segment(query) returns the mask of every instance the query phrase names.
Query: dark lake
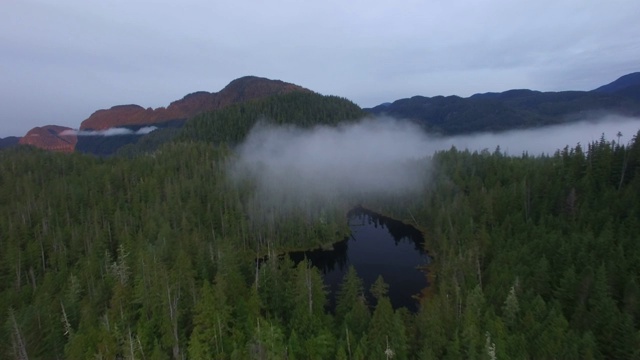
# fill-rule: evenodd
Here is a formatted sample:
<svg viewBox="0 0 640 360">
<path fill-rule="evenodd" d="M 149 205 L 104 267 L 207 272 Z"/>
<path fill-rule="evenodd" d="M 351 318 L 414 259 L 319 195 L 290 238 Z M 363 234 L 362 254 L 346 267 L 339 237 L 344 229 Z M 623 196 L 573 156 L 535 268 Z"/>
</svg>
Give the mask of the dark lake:
<svg viewBox="0 0 640 360">
<path fill-rule="evenodd" d="M 405 307 L 413 311 L 417 310 L 418 302 L 413 296 L 418 294 L 429 285 L 425 273 L 421 268 L 428 264 L 431 260 L 424 248 L 424 240 L 421 232 L 413 227 L 398 221 L 359 207 L 350 211 L 348 215 L 349 225 L 352 233 L 351 237 L 335 244 L 333 250 L 318 250 L 289 253 L 292 260 L 297 263 L 306 258 L 324 273 L 324 279 L 329 291 L 329 305 L 332 310 L 335 306 L 335 296 L 350 265 L 353 265 L 359 277 L 363 280 L 365 291 L 370 302 L 374 301 L 368 290 L 380 274 L 389 286 L 389 297 L 394 308 Z"/>
</svg>

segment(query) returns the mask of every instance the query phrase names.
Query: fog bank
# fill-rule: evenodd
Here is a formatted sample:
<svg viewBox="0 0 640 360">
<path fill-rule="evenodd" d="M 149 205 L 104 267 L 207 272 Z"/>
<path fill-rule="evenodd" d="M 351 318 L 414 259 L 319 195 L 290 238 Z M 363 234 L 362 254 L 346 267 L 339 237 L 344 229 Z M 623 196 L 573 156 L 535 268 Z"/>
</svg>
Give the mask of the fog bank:
<svg viewBox="0 0 640 360">
<path fill-rule="evenodd" d="M 413 165 L 417 159 L 430 155 L 429 137 L 412 123 L 398 121 L 388 118 L 379 118 L 333 127 L 321 126 L 309 129 L 305 129 L 289 126 L 278 127 L 262 123 L 253 128 L 245 142 L 238 147 L 237 151 L 239 158 L 232 171 L 236 179 L 248 176 L 258 180 L 258 191 L 271 193 L 294 192 L 299 196 L 310 197 L 358 192 L 391 193 L 401 193 L 417 189 L 423 182 L 422 174 Z"/>
<path fill-rule="evenodd" d="M 372 118 L 336 127 L 319 126 L 309 129 L 303 129 L 291 126 L 276 126 L 261 122 L 253 128 L 245 140 L 237 149 L 237 161 L 233 164 L 230 172 L 234 180 L 253 179 L 256 185 L 256 200 L 261 204 L 279 208 L 297 208 L 301 203 L 311 204 L 315 201 L 347 196 L 390 195 L 405 195 L 420 191 L 428 181 L 429 171 L 428 157 L 438 150 L 447 150 L 454 146 L 460 150 L 481 151 L 486 150 L 493 152 L 499 145 L 502 153 L 519 157 L 524 151 L 531 155 L 550 154 L 566 146 L 573 147 L 580 142 L 586 150 L 586 144 L 598 140 L 603 133 L 607 140 L 616 140 L 618 132 L 622 133 L 621 142 L 627 144 L 640 127 L 640 119 L 608 116 L 595 121 L 587 121 L 527 130 L 518 130 L 499 133 L 484 133 L 446 137 L 426 133 L 418 126 L 408 121 L 401 121 L 386 117 Z"/>
<path fill-rule="evenodd" d="M 562 149 L 566 146 L 575 147 L 579 142 L 586 151 L 586 145 L 591 142 L 598 141 L 603 133 L 608 141 L 614 140 L 618 141 L 617 136 L 619 131 L 622 135 L 619 142 L 627 144 L 640 129 L 640 118 L 633 118 L 614 115 L 607 115 L 593 120 L 576 122 L 566 124 L 542 127 L 533 129 L 515 130 L 498 133 L 481 133 L 448 137 L 437 137 L 432 139 L 431 146 L 438 150 L 446 150 L 454 146 L 460 150 L 481 151 L 486 149 L 492 152 L 499 146 L 502 152 L 513 156 L 519 156 L 526 152 L 531 155 L 552 154 L 558 149 Z"/>
<path fill-rule="evenodd" d="M 90 136 L 104 136 L 106 137 L 111 136 L 134 135 L 145 135 L 150 133 L 156 130 L 158 128 L 155 126 L 150 126 L 146 127 L 143 127 L 137 130 L 133 130 L 126 128 L 111 128 L 104 130 L 65 130 L 61 132 L 61 135 Z"/>
</svg>

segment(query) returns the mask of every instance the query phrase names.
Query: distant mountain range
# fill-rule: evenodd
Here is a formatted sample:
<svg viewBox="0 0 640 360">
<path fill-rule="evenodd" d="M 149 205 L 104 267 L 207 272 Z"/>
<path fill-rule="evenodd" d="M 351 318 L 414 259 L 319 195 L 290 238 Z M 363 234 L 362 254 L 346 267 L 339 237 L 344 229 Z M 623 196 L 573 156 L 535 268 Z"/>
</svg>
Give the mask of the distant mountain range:
<svg viewBox="0 0 640 360">
<path fill-rule="evenodd" d="M 137 134 L 131 134 L 112 136 L 104 130 L 116 128 L 137 131 L 144 127 L 152 126 L 160 128 L 173 127 L 179 127 L 188 119 L 201 113 L 222 109 L 230 105 L 296 91 L 307 92 L 311 91 L 294 84 L 252 76 L 247 76 L 232 81 L 220 91 L 211 93 L 202 91 L 189 94 L 179 100 L 172 102 L 169 106 L 155 109 L 142 107 L 137 105 L 119 105 L 103 110 L 98 110 L 80 124 L 80 132 L 69 128 L 53 125 L 49 125 L 32 129 L 24 136 L 18 140 L 20 144 L 30 145 L 47 150 L 66 152 L 80 151 L 100 155 L 107 155 L 112 153 L 121 146 L 138 141 L 141 135 Z"/>
<path fill-rule="evenodd" d="M 438 96 L 432 97 L 416 96 L 385 103 L 363 110 L 374 115 L 385 115 L 416 122 L 429 131 L 450 135 L 483 131 L 501 131 L 542 126 L 592 118 L 611 113 L 640 117 L 640 71 L 623 76 L 616 80 L 591 91 L 577 91 L 543 92 L 525 89 L 510 90 L 498 93 L 483 93 L 464 98 L 456 96 Z M 66 127 L 51 125 L 33 128 L 22 138 L 11 137 L 0 139 L 0 148 L 24 144 L 52 151 L 71 152 L 77 151 L 99 155 L 110 155 L 124 145 L 135 143 L 147 133 L 150 126 L 157 128 L 179 128 L 189 119 L 200 114 L 218 111 L 232 105 L 294 92 L 313 93 L 308 89 L 291 83 L 252 76 L 247 76 L 232 81 L 220 91 L 211 93 L 202 91 L 189 94 L 165 107 L 155 109 L 132 105 L 120 105 L 95 112 L 80 124 L 80 132 Z M 110 136 L 112 130 L 117 130 L 118 136 Z"/>
<path fill-rule="evenodd" d="M 174 120 L 185 120 L 203 112 L 216 110 L 237 103 L 295 91 L 310 91 L 299 86 L 277 80 L 272 80 L 251 76 L 235 79 L 219 92 L 213 93 L 202 91 L 189 94 L 179 100 L 172 102 L 167 108 L 147 109 L 137 105 L 123 105 L 115 106 L 107 110 L 99 110 L 95 112 L 87 119 L 81 122 L 80 130 L 99 130 L 130 125 L 147 125 L 167 122 Z"/>
<path fill-rule="evenodd" d="M 640 72 L 637 72 L 625 75 L 613 82 L 593 90 L 595 92 L 610 94 L 616 94 L 634 98 L 640 101 Z"/>
<path fill-rule="evenodd" d="M 66 127 L 54 125 L 48 125 L 41 127 L 36 127 L 32 129 L 24 136 L 18 142 L 23 145 L 30 145 L 47 150 L 70 153 L 74 152 L 78 140 L 73 129 Z"/>
<path fill-rule="evenodd" d="M 12 136 L 8 136 L 10 137 L 0 138 L 0 149 L 5 148 L 6 148 L 18 145 L 20 138 L 21 137 Z"/>
<path fill-rule="evenodd" d="M 577 91 L 543 92 L 525 89 L 513 90 L 497 93 L 483 93 L 464 98 L 456 96 L 439 96 L 431 97 L 417 96 L 379 105 L 364 111 L 378 115 L 385 115 L 417 122 L 428 130 L 448 135 L 484 131 L 501 131 L 513 129 L 536 127 L 598 117 L 604 114 L 614 113 L 619 115 L 640 116 L 640 72 L 623 76 L 611 83 L 590 91 Z"/>
</svg>

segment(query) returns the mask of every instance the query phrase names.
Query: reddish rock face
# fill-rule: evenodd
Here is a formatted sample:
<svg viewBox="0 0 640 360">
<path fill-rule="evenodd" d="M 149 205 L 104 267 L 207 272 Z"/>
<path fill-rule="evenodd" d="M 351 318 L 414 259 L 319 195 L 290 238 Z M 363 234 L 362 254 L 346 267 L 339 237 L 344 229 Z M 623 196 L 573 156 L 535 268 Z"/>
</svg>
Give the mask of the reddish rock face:
<svg viewBox="0 0 640 360">
<path fill-rule="evenodd" d="M 198 92 L 187 95 L 180 100 L 174 101 L 167 107 L 162 107 L 155 109 L 142 107 L 137 105 L 123 105 L 115 106 L 107 110 L 99 110 L 95 112 L 81 124 L 80 129 L 85 130 L 101 130 L 128 125 L 145 125 L 180 119 L 185 120 L 203 112 L 220 109 L 233 104 L 296 91 L 311 92 L 309 90 L 293 84 L 251 76 L 247 76 L 234 80 L 218 93 Z M 72 132 L 66 135 L 63 131 L 72 129 L 60 126 L 50 125 L 42 127 L 37 127 L 29 131 L 18 143 L 25 144 L 52 151 L 73 152 L 77 143 L 77 136 Z"/>
<path fill-rule="evenodd" d="M 153 123 L 157 116 L 152 108 L 145 109 L 137 105 L 119 105 L 106 110 L 99 110 L 95 112 L 87 119 L 82 122 L 80 129 L 85 130 L 102 130 L 125 125 Z"/>
<path fill-rule="evenodd" d="M 234 80 L 218 93 L 200 92 L 192 93 L 179 100 L 173 102 L 167 107 L 162 107 L 155 109 L 149 108 L 145 109 L 137 105 L 125 105 L 115 106 L 107 110 L 99 110 L 95 112 L 87 119 L 82 122 L 80 129 L 85 130 L 100 130 L 127 125 L 145 125 L 179 119 L 187 119 L 203 112 L 215 110 L 237 103 L 295 91 L 311 91 L 299 86 L 277 80 L 271 80 L 263 78 L 249 76 Z"/>
<path fill-rule="evenodd" d="M 47 126 L 32 128 L 26 135 L 20 139 L 19 144 L 30 145 L 43 149 L 51 151 L 55 151 L 69 153 L 74 151 L 77 141 L 77 137 L 71 128 L 54 125 L 47 125 Z M 69 131 L 69 133 L 64 133 L 65 131 Z"/>
</svg>

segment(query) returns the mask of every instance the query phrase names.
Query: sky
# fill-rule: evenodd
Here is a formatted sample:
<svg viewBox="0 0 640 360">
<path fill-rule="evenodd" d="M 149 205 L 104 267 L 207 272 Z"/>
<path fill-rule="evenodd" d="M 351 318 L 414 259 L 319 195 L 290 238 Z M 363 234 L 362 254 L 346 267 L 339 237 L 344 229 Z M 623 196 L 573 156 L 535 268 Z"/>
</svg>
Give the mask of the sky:
<svg viewBox="0 0 640 360">
<path fill-rule="evenodd" d="M 192 0 L 179 1 L 115 0 L 1 0 L 0 5 L 0 136 L 22 135 L 32 127 L 53 124 L 76 128 L 96 110 L 122 104 L 133 104 L 156 108 L 196 91 L 217 92 L 238 76 L 253 75 L 294 83 L 323 94 L 346 97 L 364 108 L 411 96 L 457 95 L 466 97 L 479 92 L 526 88 L 544 91 L 590 90 L 631 72 L 640 71 L 640 0 L 538 0 L 534 1 L 488 0 L 304 1 Z"/>
</svg>

